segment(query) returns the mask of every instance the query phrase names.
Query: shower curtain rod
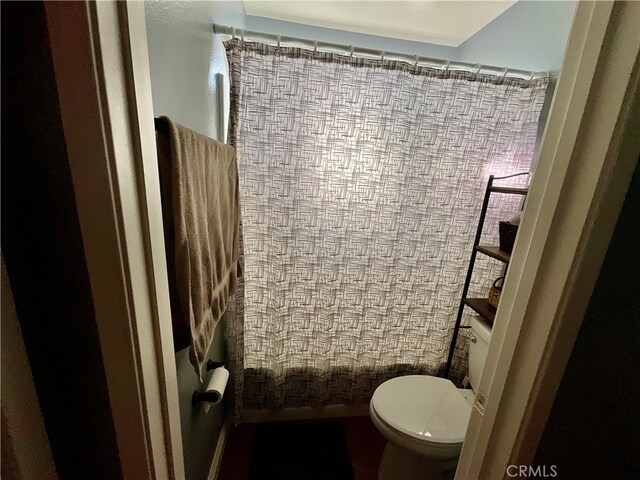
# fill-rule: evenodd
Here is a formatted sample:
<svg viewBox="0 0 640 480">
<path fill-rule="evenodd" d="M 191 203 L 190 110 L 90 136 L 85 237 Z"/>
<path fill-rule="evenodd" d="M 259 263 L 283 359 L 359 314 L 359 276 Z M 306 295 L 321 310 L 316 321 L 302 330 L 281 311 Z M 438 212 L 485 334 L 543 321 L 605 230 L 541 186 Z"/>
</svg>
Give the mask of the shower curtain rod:
<svg viewBox="0 0 640 480">
<path fill-rule="evenodd" d="M 290 46 L 309 49 L 316 51 L 320 50 L 334 53 L 354 55 L 366 58 L 399 60 L 409 63 L 447 70 L 469 71 L 475 73 L 486 73 L 498 76 L 531 79 L 545 77 L 549 77 L 549 71 L 538 72 L 502 67 L 454 61 L 408 54 L 353 46 L 287 36 L 247 30 L 213 23 L 213 33 L 244 40 L 249 38 L 264 43 L 274 43 L 278 46 L 286 43 Z"/>
</svg>

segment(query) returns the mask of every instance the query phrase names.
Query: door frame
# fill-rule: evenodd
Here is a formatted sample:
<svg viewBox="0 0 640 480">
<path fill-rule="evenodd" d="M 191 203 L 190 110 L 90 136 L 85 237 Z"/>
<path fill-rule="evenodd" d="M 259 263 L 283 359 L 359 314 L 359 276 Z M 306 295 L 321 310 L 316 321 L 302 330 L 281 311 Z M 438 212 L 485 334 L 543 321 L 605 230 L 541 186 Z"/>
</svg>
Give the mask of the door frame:
<svg viewBox="0 0 640 480">
<path fill-rule="evenodd" d="M 125 479 L 185 478 L 164 247 L 143 2 L 45 2 L 64 129 L 90 278 L 119 452 Z M 631 123 L 628 89 L 637 87 L 638 28 L 615 12 L 632 7 L 606 2 L 579 2 L 532 184 L 498 312 L 485 368 L 480 382 L 456 478 L 503 478 L 508 463 L 531 461 L 569 355 L 610 238 L 635 164 L 628 145 L 620 142 Z"/>
<path fill-rule="evenodd" d="M 481 377 L 455 479 L 508 478 L 507 467 L 511 465 L 530 465 L 533 459 L 595 284 L 640 151 L 637 135 L 630 135 L 640 129 L 638 116 L 631 114 L 640 101 L 638 66 L 640 47 L 640 4 L 633 2 L 578 2 L 564 61 L 543 139 L 538 165 L 532 182 L 494 325 L 486 363 Z"/>
<path fill-rule="evenodd" d="M 181 479 L 185 477 L 164 241 L 144 10 L 144 2 L 107 0 L 98 2 L 44 2 L 66 144 L 91 286 L 94 306 L 121 466 L 125 479 Z"/>
</svg>

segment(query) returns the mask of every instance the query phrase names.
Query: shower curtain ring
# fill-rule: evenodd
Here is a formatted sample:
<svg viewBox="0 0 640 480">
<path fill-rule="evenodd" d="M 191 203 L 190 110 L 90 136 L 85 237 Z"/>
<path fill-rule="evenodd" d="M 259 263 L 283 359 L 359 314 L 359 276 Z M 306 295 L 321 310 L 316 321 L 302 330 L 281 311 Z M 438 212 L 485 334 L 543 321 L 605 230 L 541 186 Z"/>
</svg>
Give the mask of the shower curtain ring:
<svg viewBox="0 0 640 480">
<path fill-rule="evenodd" d="M 316 39 L 314 42 L 314 53 L 317 53 L 318 49 L 318 42 Z"/>
<path fill-rule="evenodd" d="M 245 32 L 244 28 L 242 29 L 241 30 L 241 40 L 242 44 L 244 44 L 245 38 Z"/>
<path fill-rule="evenodd" d="M 532 71 L 530 76 L 529 81 L 532 81 L 534 78 L 535 74 L 536 73 Z"/>
<path fill-rule="evenodd" d="M 354 46 L 352 45 L 350 45 L 349 57 L 352 58 L 354 53 Z"/>
<path fill-rule="evenodd" d="M 235 27 L 232 27 L 232 40 L 235 40 L 236 36 L 236 31 Z"/>
<path fill-rule="evenodd" d="M 475 72 L 475 76 L 478 77 L 482 68 L 482 66 L 481 64 L 477 64 L 476 67 L 477 67 Z"/>
<path fill-rule="evenodd" d="M 280 48 L 281 46 L 281 35 L 278 35 L 277 38 L 277 47 Z"/>
<path fill-rule="evenodd" d="M 450 66 L 450 60 L 448 59 L 446 59 L 446 61 L 444 65 L 444 73 L 447 74 L 448 74 Z"/>
<path fill-rule="evenodd" d="M 386 53 L 383 49 L 380 54 L 380 59 L 381 61 L 384 60 L 385 56 L 385 52 Z"/>
<path fill-rule="evenodd" d="M 508 72 L 508 67 L 505 67 L 503 73 L 501 77 L 501 81 L 504 82 L 507 76 Z"/>
<path fill-rule="evenodd" d="M 418 66 L 419 58 L 419 57 L 416 53 L 415 58 L 414 67 L 417 67 Z"/>
</svg>

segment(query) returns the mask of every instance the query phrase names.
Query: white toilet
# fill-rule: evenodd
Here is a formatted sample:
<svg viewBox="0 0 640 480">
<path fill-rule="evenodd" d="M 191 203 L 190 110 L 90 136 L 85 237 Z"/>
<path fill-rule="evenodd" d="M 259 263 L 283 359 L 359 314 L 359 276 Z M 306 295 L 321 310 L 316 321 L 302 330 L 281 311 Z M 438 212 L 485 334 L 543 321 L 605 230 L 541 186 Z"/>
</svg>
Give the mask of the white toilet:
<svg viewBox="0 0 640 480">
<path fill-rule="evenodd" d="M 463 443 L 474 397 L 473 390 L 459 389 L 448 379 L 423 375 L 413 375 L 395 378 L 385 382 L 377 388 L 370 403 L 370 414 L 373 422 L 388 441 L 379 468 L 378 475 L 380 480 L 436 480 L 441 480 L 445 476 L 452 478 Z M 474 317 L 471 322 L 471 339 L 469 351 L 469 377 L 471 386 L 475 390 L 485 362 L 491 333 L 491 327 L 480 317 Z"/>
</svg>

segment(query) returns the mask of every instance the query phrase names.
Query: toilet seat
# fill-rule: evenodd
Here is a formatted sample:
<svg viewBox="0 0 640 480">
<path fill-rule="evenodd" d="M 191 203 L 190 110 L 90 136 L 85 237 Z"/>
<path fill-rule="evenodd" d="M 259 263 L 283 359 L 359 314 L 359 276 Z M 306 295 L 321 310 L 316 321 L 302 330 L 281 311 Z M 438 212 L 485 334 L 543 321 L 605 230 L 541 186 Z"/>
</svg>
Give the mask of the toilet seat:
<svg viewBox="0 0 640 480">
<path fill-rule="evenodd" d="M 400 443 L 414 450 L 437 450 L 447 452 L 459 451 L 464 440 L 471 409 L 469 401 L 463 397 L 453 383 L 447 379 L 423 375 L 412 375 L 392 379 L 385 382 L 377 388 L 372 398 L 370 406 L 373 419 Z"/>
</svg>

